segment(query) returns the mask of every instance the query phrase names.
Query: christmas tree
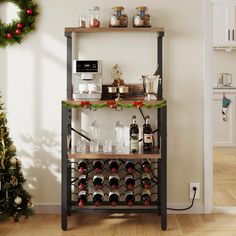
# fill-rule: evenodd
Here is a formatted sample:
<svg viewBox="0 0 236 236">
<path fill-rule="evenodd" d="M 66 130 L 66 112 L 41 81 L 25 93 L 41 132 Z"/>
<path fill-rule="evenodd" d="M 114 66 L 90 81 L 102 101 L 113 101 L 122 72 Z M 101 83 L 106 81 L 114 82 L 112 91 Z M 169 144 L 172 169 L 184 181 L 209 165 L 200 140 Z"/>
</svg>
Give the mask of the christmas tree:
<svg viewBox="0 0 236 236">
<path fill-rule="evenodd" d="M 21 163 L 20 159 L 16 155 L 16 148 L 13 143 L 9 135 L 9 130 L 7 126 L 7 120 L 3 105 L 4 104 L 0 102 L 0 221 L 12 218 L 17 222 L 21 216 L 29 217 L 33 215 L 32 205 L 33 207 L 32 197 L 24 188 L 25 179 L 21 167 Z M 1 101 L 2 96 L 0 94 L 0 99 Z"/>
</svg>

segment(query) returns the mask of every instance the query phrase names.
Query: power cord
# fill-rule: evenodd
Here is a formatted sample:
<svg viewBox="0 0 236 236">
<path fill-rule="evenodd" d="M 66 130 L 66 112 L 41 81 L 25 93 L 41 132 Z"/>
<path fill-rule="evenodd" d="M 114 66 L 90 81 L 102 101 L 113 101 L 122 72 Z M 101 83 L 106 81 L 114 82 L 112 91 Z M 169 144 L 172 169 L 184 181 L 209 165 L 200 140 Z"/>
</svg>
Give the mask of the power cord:
<svg viewBox="0 0 236 236">
<path fill-rule="evenodd" d="M 180 209 L 173 208 L 169 208 L 167 207 L 168 210 L 180 211 L 184 211 L 189 209 L 192 208 L 194 203 L 197 190 L 196 186 L 195 188 L 194 186 L 193 189 L 194 193 L 191 205 L 189 207 Z"/>
</svg>

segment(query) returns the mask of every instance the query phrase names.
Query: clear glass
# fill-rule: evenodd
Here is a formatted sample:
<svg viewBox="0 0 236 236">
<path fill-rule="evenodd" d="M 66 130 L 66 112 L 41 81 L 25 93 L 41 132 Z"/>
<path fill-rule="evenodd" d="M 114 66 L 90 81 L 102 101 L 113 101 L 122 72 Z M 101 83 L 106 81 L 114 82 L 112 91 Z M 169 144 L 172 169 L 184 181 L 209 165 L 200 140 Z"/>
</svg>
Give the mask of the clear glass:
<svg viewBox="0 0 236 236">
<path fill-rule="evenodd" d="M 85 28 L 86 26 L 86 16 L 80 16 L 79 21 L 79 27 L 81 28 Z"/>
<path fill-rule="evenodd" d="M 90 152 L 98 152 L 99 150 L 99 144 L 100 130 L 101 130 L 100 126 L 96 120 L 94 120 L 91 125 L 89 129 L 90 139 L 91 137 L 90 148 Z"/>
<path fill-rule="evenodd" d="M 87 145 L 85 141 L 81 140 L 79 140 L 77 144 L 77 146 L 76 151 L 80 153 L 85 153 L 86 151 L 86 145 Z"/>
<path fill-rule="evenodd" d="M 124 129 L 124 125 L 120 122 L 122 121 L 117 121 L 115 125 L 114 131 L 115 131 L 116 148 L 116 151 L 119 152 L 124 152 L 125 144 Z"/>
<path fill-rule="evenodd" d="M 100 26 L 100 8 L 97 6 L 96 6 L 90 9 L 90 17 L 89 26 L 92 28 L 99 28 Z"/>
<path fill-rule="evenodd" d="M 103 148 L 103 152 L 106 153 L 111 153 L 112 151 L 112 140 L 111 139 L 107 139 L 104 141 Z"/>
<path fill-rule="evenodd" d="M 93 152 L 94 153 L 99 151 L 99 143 L 97 141 L 93 140 L 92 139 L 89 146 L 90 148 L 90 152 Z"/>
</svg>

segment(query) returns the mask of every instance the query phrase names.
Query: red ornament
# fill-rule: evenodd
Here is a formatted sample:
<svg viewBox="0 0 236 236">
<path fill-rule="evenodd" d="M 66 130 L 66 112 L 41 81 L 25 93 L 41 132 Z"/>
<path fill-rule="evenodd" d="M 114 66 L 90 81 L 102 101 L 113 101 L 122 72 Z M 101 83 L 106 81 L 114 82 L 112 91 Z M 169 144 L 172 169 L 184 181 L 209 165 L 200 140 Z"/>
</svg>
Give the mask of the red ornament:
<svg viewBox="0 0 236 236">
<path fill-rule="evenodd" d="M 28 9 L 26 12 L 28 13 L 26 14 L 32 15 L 33 11 L 32 9 Z"/>
<path fill-rule="evenodd" d="M 21 34 L 21 30 L 19 29 L 18 29 L 15 31 L 17 35 Z"/>
<path fill-rule="evenodd" d="M 107 101 L 107 107 L 114 108 L 116 107 L 116 103 L 113 101 Z"/>
<path fill-rule="evenodd" d="M 134 101 L 134 107 L 140 108 L 139 107 L 141 108 L 143 106 L 143 102 L 141 101 Z"/>
<path fill-rule="evenodd" d="M 90 106 L 90 102 L 88 101 L 81 101 L 81 106 L 85 108 L 88 108 Z"/>
<path fill-rule="evenodd" d="M 22 23 L 18 23 L 17 26 L 20 30 L 23 26 L 23 24 Z"/>
<path fill-rule="evenodd" d="M 14 36 L 10 33 L 8 33 L 7 36 L 8 39 L 10 39 Z"/>
</svg>

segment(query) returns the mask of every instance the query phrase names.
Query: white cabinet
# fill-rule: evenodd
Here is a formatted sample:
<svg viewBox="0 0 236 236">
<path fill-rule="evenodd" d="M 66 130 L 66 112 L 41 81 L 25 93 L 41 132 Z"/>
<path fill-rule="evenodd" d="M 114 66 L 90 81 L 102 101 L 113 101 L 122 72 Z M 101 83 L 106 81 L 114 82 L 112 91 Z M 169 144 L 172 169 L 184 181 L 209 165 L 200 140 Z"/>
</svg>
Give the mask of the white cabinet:
<svg viewBox="0 0 236 236">
<path fill-rule="evenodd" d="M 213 3 L 213 47 L 219 48 L 220 47 L 236 47 L 236 1 L 224 1 L 224 3 L 222 2 L 217 2 Z"/>
<path fill-rule="evenodd" d="M 213 91 L 213 117 L 212 115 L 213 125 L 212 129 L 213 131 L 213 146 L 236 146 L 236 89 L 231 92 L 227 91 L 225 92 L 225 96 L 231 100 L 231 102 L 229 106 L 226 111 L 226 121 L 223 120 L 222 109 L 222 103 L 223 93 L 222 89 L 218 89 Z"/>
</svg>

